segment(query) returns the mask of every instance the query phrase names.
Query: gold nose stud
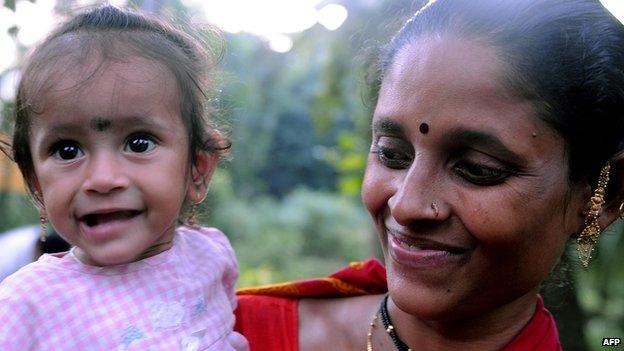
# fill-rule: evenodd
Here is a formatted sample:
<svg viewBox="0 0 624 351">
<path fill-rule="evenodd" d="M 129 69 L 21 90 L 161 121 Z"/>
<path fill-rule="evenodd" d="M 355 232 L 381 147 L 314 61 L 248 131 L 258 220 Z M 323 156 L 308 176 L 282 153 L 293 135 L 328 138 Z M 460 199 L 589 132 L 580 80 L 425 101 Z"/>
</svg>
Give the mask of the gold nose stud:
<svg viewBox="0 0 624 351">
<path fill-rule="evenodd" d="M 437 204 L 434 202 L 432 202 L 431 205 L 431 207 L 434 212 L 435 219 L 436 218 L 437 218 L 439 214 L 439 210 Z"/>
</svg>

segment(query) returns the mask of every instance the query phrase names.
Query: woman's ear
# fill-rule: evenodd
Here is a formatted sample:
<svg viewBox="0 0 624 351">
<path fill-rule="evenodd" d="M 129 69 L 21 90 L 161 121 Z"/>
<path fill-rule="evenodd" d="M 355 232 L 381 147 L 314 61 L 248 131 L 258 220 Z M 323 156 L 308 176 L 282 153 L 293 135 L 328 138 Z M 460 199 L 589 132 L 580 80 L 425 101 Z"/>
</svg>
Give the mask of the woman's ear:
<svg viewBox="0 0 624 351">
<path fill-rule="evenodd" d="M 195 164 L 192 165 L 190 175 L 190 183 L 187 192 L 187 198 L 193 203 L 199 203 L 203 201 L 208 191 L 211 178 L 216 168 L 218 158 L 217 154 L 201 151 L 196 154 L 196 159 Z"/>
<path fill-rule="evenodd" d="M 609 182 L 607 189 L 606 200 L 599 217 L 600 225 L 604 229 L 620 217 L 620 208 L 624 200 L 624 152 L 621 152 L 611 160 L 611 172 Z"/>
<path fill-rule="evenodd" d="M 603 198 L 605 202 L 602 204 L 598 218 L 599 224 L 602 229 L 606 228 L 620 217 L 621 208 L 624 201 L 624 151 L 619 154 L 610 161 L 609 180 L 606 187 L 606 192 Z M 580 229 L 581 230 L 587 226 L 587 216 L 589 215 L 592 204 L 591 197 L 597 195 L 588 184 L 585 189 L 581 190 L 582 196 L 585 200 L 585 204 L 579 214 L 583 219 L 583 224 Z M 580 232 L 578 230 L 577 236 Z"/>
<path fill-rule="evenodd" d="M 611 161 L 611 170 L 610 183 L 607 192 L 607 200 L 604 206 L 599 220 L 602 228 L 605 228 L 611 224 L 620 217 L 620 209 L 624 200 L 624 152 L 622 152 Z"/>
</svg>

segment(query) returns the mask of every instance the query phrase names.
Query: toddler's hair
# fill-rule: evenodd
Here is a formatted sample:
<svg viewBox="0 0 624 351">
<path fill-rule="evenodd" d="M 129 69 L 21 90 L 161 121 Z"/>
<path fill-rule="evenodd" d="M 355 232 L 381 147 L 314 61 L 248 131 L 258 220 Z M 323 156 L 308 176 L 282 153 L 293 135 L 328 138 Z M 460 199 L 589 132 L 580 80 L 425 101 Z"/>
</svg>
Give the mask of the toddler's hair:
<svg viewBox="0 0 624 351">
<path fill-rule="evenodd" d="M 213 119 L 208 119 L 214 112 L 210 97 L 214 96 L 214 70 L 220 54 L 204 47 L 197 39 L 158 20 L 135 12 L 109 5 L 104 5 L 74 17 L 49 35 L 32 54 L 23 71 L 15 103 L 15 124 L 12 145 L 12 158 L 18 164 L 28 188 L 37 203 L 41 201 L 33 186 L 35 175 L 29 141 L 29 131 L 33 116 L 42 113 L 45 108 L 43 96 L 61 76 L 87 60 L 95 58 L 99 60 L 98 67 L 84 78 L 84 83 L 108 62 L 121 61 L 132 56 L 137 56 L 158 62 L 168 68 L 175 76 L 180 94 L 180 112 L 187 131 L 189 143 L 189 166 L 195 164 L 197 152 L 204 151 L 222 156 L 230 147 L 229 141 L 216 127 Z M 218 32 L 210 28 L 211 35 Z"/>
</svg>

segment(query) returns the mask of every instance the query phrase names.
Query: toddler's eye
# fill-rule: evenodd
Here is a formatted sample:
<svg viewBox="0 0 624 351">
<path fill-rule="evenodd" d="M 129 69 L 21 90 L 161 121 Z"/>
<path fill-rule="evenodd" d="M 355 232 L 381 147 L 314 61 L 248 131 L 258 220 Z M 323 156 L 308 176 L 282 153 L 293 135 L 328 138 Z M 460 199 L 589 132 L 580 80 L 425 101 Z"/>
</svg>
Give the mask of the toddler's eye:
<svg viewBox="0 0 624 351">
<path fill-rule="evenodd" d="M 156 144 L 153 137 L 143 134 L 135 135 L 130 137 L 127 141 L 123 151 L 127 151 L 135 153 L 144 153 L 149 151 L 155 148 Z"/>
<path fill-rule="evenodd" d="M 72 160 L 84 156 L 84 152 L 83 151 L 76 142 L 70 141 L 59 141 L 52 146 L 52 156 L 59 159 L 64 160 Z"/>
</svg>

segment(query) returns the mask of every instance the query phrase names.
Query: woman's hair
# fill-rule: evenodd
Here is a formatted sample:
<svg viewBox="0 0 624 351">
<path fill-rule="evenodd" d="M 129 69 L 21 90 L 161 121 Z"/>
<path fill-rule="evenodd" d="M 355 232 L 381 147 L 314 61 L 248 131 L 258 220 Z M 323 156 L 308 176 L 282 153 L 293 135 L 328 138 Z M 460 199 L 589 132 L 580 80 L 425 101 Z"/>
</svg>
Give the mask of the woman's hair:
<svg viewBox="0 0 624 351">
<path fill-rule="evenodd" d="M 503 78 L 503 87 L 508 88 L 518 96 L 533 102 L 538 117 L 543 120 L 565 140 L 570 182 L 588 181 L 594 184 L 603 165 L 624 148 L 624 26 L 595 0 L 440 0 L 429 2 L 410 19 L 383 50 L 378 63 L 374 90 L 378 88 L 385 74 L 398 52 L 409 44 L 418 42 L 422 38 L 448 35 L 481 43 L 494 48 L 509 68 Z"/>
<path fill-rule="evenodd" d="M 195 164 L 197 152 L 203 151 L 222 155 L 230 146 L 229 141 L 217 130 L 211 117 L 215 110 L 210 103 L 215 90 L 213 73 L 218 59 L 218 54 L 203 47 L 199 40 L 171 27 L 160 21 L 129 10 L 122 9 L 109 5 L 105 5 L 78 15 L 50 34 L 32 54 L 23 71 L 15 103 L 15 124 L 12 145 L 12 157 L 19 167 L 30 191 L 34 194 L 33 181 L 35 177 L 33 161 L 29 144 L 30 126 L 35 115 L 42 113 L 45 107 L 43 96 L 63 75 L 90 59 L 97 58 L 100 64 L 94 71 L 86 74 L 83 84 L 101 69 L 106 69 L 105 64 L 114 61 L 122 61 L 132 56 L 136 56 L 155 61 L 163 65 L 174 74 L 179 89 L 180 111 L 189 139 L 189 165 Z M 41 201 L 36 195 L 35 201 Z"/>
<path fill-rule="evenodd" d="M 8 136 L 4 135 L 5 134 L 0 133 L 0 150 L 8 156 L 11 157 L 11 151 L 10 142 Z"/>
</svg>

